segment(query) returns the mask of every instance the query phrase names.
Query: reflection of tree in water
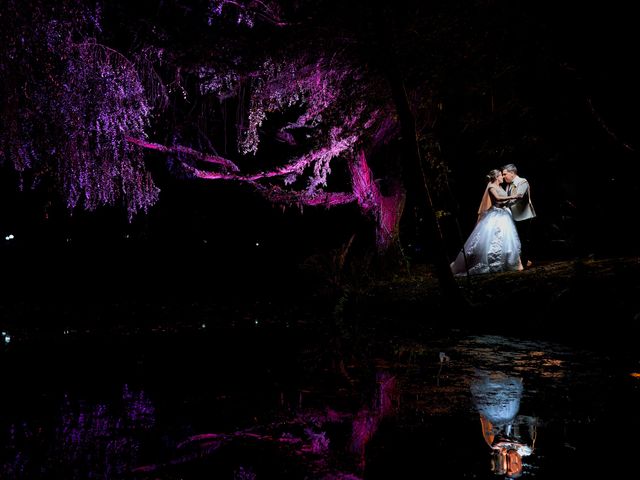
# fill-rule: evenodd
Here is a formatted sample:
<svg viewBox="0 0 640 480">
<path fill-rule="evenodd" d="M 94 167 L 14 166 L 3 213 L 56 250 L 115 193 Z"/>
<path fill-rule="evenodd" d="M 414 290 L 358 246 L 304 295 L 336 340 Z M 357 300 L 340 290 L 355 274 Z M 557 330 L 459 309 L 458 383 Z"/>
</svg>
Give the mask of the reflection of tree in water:
<svg viewBox="0 0 640 480">
<path fill-rule="evenodd" d="M 135 392 L 124 385 L 121 398 L 109 404 L 77 401 L 66 395 L 60 413 L 59 423 L 51 430 L 39 425 L 31 425 L 27 422 L 12 425 L 5 443 L 0 471 L 1 478 L 23 478 L 102 479 L 122 477 L 132 465 L 140 461 L 140 452 L 145 433 L 151 430 L 155 423 L 155 410 L 143 391 Z"/>
<path fill-rule="evenodd" d="M 340 412 L 328 407 L 322 410 L 312 409 L 303 409 L 283 419 L 228 433 L 210 433 L 195 435 L 178 444 L 172 457 L 165 462 L 137 467 L 132 472 L 145 479 L 153 479 L 167 475 L 177 475 L 183 478 L 191 478 L 191 472 L 196 472 L 193 478 L 200 478 L 203 471 L 218 475 L 228 473 L 236 480 L 252 480 L 262 478 L 311 478 L 327 480 L 359 480 L 358 472 L 363 471 L 367 445 L 377 431 L 383 419 L 392 414 L 397 403 L 397 391 L 396 378 L 383 370 L 376 375 L 376 389 L 372 400 L 355 412 Z"/>
<path fill-rule="evenodd" d="M 378 377 L 376 396 L 375 402 L 372 409 L 366 407 L 360 410 L 354 417 L 351 444 L 351 449 L 359 455 L 360 459 L 360 466 L 363 470 L 365 465 L 365 460 L 366 446 L 377 430 L 383 418 L 392 413 L 397 399 L 397 387 L 396 378 L 385 372 L 379 372 Z"/>
</svg>

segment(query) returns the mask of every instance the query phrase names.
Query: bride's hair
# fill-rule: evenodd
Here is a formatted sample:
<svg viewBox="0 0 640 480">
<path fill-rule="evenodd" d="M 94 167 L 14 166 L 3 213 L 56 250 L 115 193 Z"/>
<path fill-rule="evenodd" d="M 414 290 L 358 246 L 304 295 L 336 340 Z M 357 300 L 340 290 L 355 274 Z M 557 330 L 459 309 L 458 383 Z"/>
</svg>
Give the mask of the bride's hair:
<svg viewBox="0 0 640 480">
<path fill-rule="evenodd" d="M 495 169 L 491 169 L 488 174 L 485 176 L 487 183 L 490 183 L 496 180 L 498 176 L 502 173 L 501 170 Z"/>
</svg>

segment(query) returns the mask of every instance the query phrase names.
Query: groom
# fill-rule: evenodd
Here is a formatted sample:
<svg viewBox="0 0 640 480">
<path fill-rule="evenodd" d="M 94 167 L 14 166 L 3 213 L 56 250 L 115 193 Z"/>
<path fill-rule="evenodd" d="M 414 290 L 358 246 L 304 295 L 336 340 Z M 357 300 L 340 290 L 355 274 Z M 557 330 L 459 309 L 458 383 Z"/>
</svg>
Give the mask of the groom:
<svg viewBox="0 0 640 480">
<path fill-rule="evenodd" d="M 513 164 L 508 164 L 502 167 L 503 178 L 506 183 L 506 191 L 508 195 L 519 195 L 521 198 L 509 201 L 509 207 L 511 211 L 521 243 L 521 260 L 522 264 L 525 269 L 531 267 L 532 263 L 529 259 L 530 251 L 530 232 L 532 220 L 536 216 L 535 211 L 531 202 L 529 184 L 527 180 L 517 175 L 517 167 Z"/>
</svg>

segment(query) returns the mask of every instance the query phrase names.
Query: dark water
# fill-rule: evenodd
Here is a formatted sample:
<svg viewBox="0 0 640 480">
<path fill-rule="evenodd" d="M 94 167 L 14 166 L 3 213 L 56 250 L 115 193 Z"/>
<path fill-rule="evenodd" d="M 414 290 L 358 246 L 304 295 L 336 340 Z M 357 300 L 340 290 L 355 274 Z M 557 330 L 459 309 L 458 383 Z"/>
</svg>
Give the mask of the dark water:
<svg viewBox="0 0 640 480">
<path fill-rule="evenodd" d="M 0 351 L 0 371 L 3 393 L 0 397 L 0 478 L 138 479 L 306 479 L 503 478 L 492 470 L 492 450 L 481 428 L 480 414 L 494 418 L 495 438 L 523 446 L 521 478 L 581 478 L 594 474 L 605 477 L 626 469 L 638 448 L 640 365 L 636 352 L 569 346 L 558 343 L 453 331 L 422 340 L 388 337 L 373 343 L 331 336 L 320 329 L 275 327 L 247 317 L 243 323 L 214 330 L 205 324 L 178 331 L 159 328 L 156 332 L 99 334 L 71 331 L 13 339 Z"/>
</svg>

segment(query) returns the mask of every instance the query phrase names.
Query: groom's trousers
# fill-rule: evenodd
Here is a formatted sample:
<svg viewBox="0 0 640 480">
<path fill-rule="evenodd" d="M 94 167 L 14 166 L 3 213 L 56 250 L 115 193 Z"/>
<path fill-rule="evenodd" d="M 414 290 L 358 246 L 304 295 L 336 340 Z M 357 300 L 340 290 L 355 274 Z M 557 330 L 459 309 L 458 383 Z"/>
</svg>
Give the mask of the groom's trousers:
<svg viewBox="0 0 640 480">
<path fill-rule="evenodd" d="M 531 258 L 531 234 L 532 224 L 536 217 L 525 220 L 517 221 L 515 222 L 516 228 L 521 244 L 521 255 L 520 253 L 521 262 L 524 268 L 527 268 L 527 263 Z"/>
</svg>

